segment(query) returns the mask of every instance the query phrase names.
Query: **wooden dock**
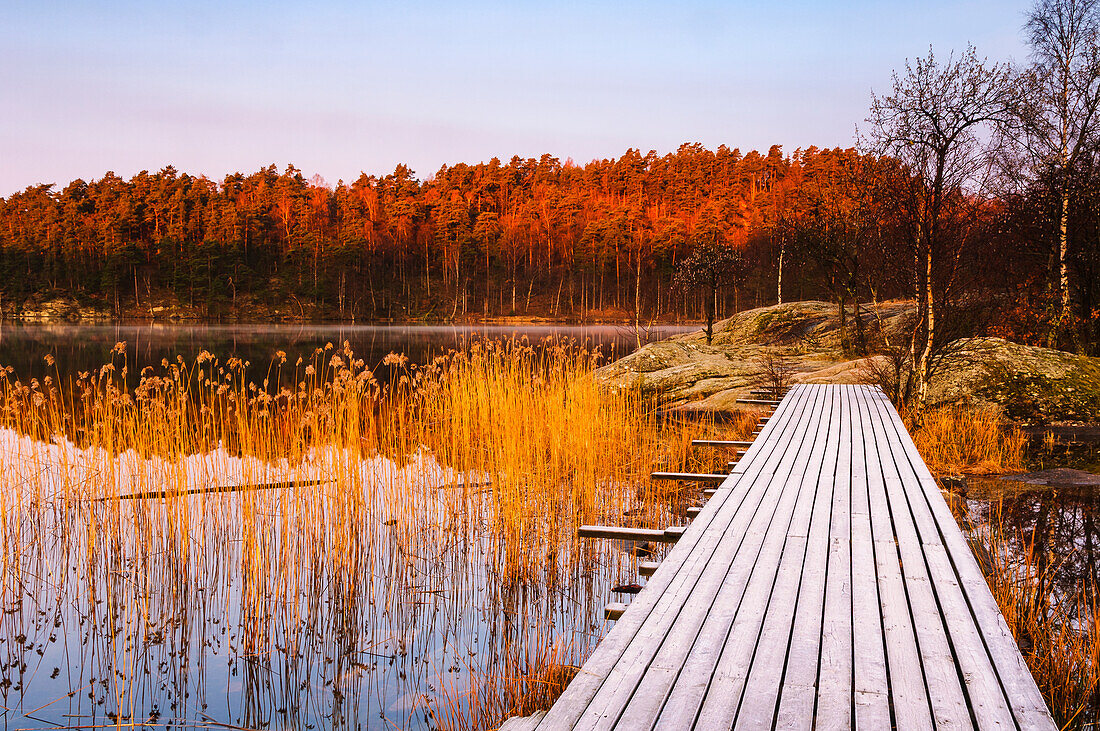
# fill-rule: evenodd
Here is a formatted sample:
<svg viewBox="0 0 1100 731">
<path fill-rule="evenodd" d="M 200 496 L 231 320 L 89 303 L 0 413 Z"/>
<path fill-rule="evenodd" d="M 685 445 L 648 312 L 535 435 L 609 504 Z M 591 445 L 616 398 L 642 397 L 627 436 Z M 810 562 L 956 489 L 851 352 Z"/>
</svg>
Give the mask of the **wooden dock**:
<svg viewBox="0 0 1100 731">
<path fill-rule="evenodd" d="M 1055 729 L 1053 721 L 964 537 L 895 410 L 879 389 L 870 387 L 800 385 L 786 395 L 763 430 L 669 552 L 556 703 L 544 716 L 509 720 L 506 729 L 723 729 L 727 728 L 906 729 L 960 728 Z"/>
</svg>

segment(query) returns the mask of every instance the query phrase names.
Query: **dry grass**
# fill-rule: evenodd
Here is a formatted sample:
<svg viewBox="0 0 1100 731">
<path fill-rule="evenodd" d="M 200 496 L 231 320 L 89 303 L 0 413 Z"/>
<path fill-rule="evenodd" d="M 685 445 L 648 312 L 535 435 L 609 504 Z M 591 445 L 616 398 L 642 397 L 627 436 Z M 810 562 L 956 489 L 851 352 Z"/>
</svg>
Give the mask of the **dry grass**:
<svg viewBox="0 0 1100 731">
<path fill-rule="evenodd" d="M 987 547 L 985 571 L 990 588 L 1060 728 L 1089 728 L 1100 722 L 1100 615 L 1095 585 L 1064 585 L 1046 547 L 1034 545 L 1034 536 L 1009 527 L 995 507 L 980 525 L 969 526 Z M 930 469 L 937 474 L 992 475 L 1023 471 L 1027 437 L 1016 427 L 1004 423 L 998 410 L 948 407 L 926 412 L 923 426 L 913 434 L 914 441 Z"/>
<path fill-rule="evenodd" d="M 914 441 L 921 455 L 932 471 L 937 474 L 961 474 L 984 475 L 1002 474 L 1021 471 L 1024 465 L 1024 455 L 1027 438 L 1017 427 L 1005 424 L 998 409 L 951 406 L 925 412 L 921 429 L 914 430 L 910 419 L 906 417 L 906 423 L 912 432 Z"/>
<path fill-rule="evenodd" d="M 576 525 L 594 521 L 662 526 L 679 523 L 678 508 L 698 495 L 651 483 L 651 469 L 712 469 L 723 455 L 689 450 L 693 437 L 743 439 L 756 419 L 731 424 L 660 418 L 653 400 L 636 392 L 608 390 L 589 377 L 599 354 L 559 342 L 535 348 L 517 343 L 480 342 L 419 368 L 392 354 L 380 380 L 347 347 L 319 349 L 310 363 L 288 364 L 278 352 L 258 385 L 246 378 L 247 364 L 203 354 L 195 363 L 167 362 L 134 378 L 121 343 L 113 363 L 72 383 L 0 381 L 0 601 L 5 637 L 21 637 L 19 655 L 5 661 L 19 693 L 32 685 L 35 652 L 67 662 L 56 636 L 82 636 L 78 677 L 96 677 L 85 711 L 121 725 L 162 713 L 194 719 L 199 711 L 172 701 L 203 680 L 205 648 L 228 640 L 230 664 L 250 690 L 236 725 L 285 724 L 353 725 L 378 677 L 418 700 L 390 715 L 399 728 L 424 711 L 453 728 L 492 728 L 508 715 L 546 707 L 564 684 L 561 668 L 580 664 L 603 632 L 599 614 L 610 582 L 633 578 L 632 558 L 607 541 L 577 541 Z M 303 687 L 331 688 L 331 705 L 296 716 Z M 287 487 L 185 496 L 187 489 L 291 482 Z M 151 499 L 126 499 L 134 493 L 155 493 Z M 450 657 L 444 670 L 431 658 Z"/>
</svg>

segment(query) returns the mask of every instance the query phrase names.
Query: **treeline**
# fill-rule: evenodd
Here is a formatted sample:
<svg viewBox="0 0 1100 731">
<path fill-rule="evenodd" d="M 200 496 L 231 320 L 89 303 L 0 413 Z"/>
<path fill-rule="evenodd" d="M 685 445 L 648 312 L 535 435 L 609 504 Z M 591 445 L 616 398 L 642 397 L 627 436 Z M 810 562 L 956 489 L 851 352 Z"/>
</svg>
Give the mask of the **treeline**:
<svg viewBox="0 0 1100 731">
<path fill-rule="evenodd" d="M 701 317 L 707 294 L 673 290 L 675 268 L 703 242 L 715 242 L 741 250 L 747 266 L 734 283 L 718 292 L 717 316 L 783 299 L 819 297 L 850 302 L 913 296 L 912 252 L 887 189 L 912 183 L 894 159 L 838 149 L 740 154 L 736 149 L 684 145 L 664 157 L 631 150 L 619 158 L 579 166 L 550 157 L 450 166 L 421 182 L 403 165 L 386 177 L 367 176 L 331 187 L 290 167 L 227 176 L 221 183 L 167 169 L 123 179 L 111 173 L 91 182 L 33 186 L 0 201 L 0 293 L 9 305 L 60 293 L 104 302 L 118 314 L 138 312 L 170 300 L 216 318 L 254 302 L 290 308 L 291 299 L 317 304 L 328 317 L 361 319 L 528 315 L 571 317 Z M 1040 338 L 1049 304 L 1054 228 L 1049 222 L 1059 203 L 1041 183 L 1017 195 L 989 201 L 967 213 L 971 245 L 967 283 L 1008 302 L 1016 336 Z M 1095 306 L 1100 181 L 1091 156 L 1078 169 L 1071 205 L 1071 263 L 1081 275 L 1079 314 L 1088 315 Z M 848 247 L 811 234 L 832 225 L 834 234 L 861 225 Z"/>
<path fill-rule="evenodd" d="M 320 305 L 333 317 L 379 318 L 524 315 L 582 317 L 640 312 L 644 318 L 671 313 L 687 318 L 699 314 L 699 297 L 674 296 L 670 289 L 674 269 L 700 237 L 718 238 L 732 246 L 758 250 L 759 267 L 723 299 L 726 309 L 765 303 L 775 298 L 775 226 L 779 211 L 805 171 L 830 165 L 843 152 L 812 149 L 785 156 L 774 146 L 767 155 L 687 145 L 664 157 L 631 150 L 619 158 L 578 166 L 550 157 L 445 167 L 423 182 L 403 165 L 385 177 L 367 176 L 331 187 L 290 167 L 281 172 L 272 166 L 248 175 L 233 174 L 218 183 L 167 169 L 125 180 L 111 173 L 96 181 L 31 187 L 0 202 L 0 291 L 8 302 L 46 291 L 104 298 L 114 307 L 161 300 L 167 294 L 214 317 L 245 296 L 276 303 L 293 297 Z M 818 291 L 791 273 L 788 286 L 796 296 Z"/>
<path fill-rule="evenodd" d="M 859 149 L 770 149 L 766 154 L 688 144 L 665 156 L 630 149 L 620 157 L 578 165 L 552 157 L 445 166 L 423 181 L 404 165 L 384 177 L 367 175 L 331 186 L 292 167 L 229 175 L 218 183 L 169 168 L 124 179 L 110 173 L 97 181 L 34 186 L 0 201 L 0 309 L 7 314 L 54 295 L 69 295 L 122 315 L 142 314 L 170 304 L 210 318 L 264 316 L 277 309 L 318 317 L 378 319 L 546 316 L 565 318 L 707 318 L 786 299 L 829 298 L 842 314 L 873 311 L 874 302 L 898 297 L 916 300 L 918 315 L 903 343 L 866 343 L 860 317 L 854 317 L 853 347 L 891 353 L 898 365 L 893 395 L 900 401 L 920 399 L 950 344 L 961 335 L 988 333 L 1095 354 L 1100 339 L 1100 0 L 1041 0 L 1026 18 L 1032 62 L 1024 67 L 980 60 L 973 48 L 943 60 L 929 53 L 895 74 L 890 94 L 874 96 Z"/>
</svg>

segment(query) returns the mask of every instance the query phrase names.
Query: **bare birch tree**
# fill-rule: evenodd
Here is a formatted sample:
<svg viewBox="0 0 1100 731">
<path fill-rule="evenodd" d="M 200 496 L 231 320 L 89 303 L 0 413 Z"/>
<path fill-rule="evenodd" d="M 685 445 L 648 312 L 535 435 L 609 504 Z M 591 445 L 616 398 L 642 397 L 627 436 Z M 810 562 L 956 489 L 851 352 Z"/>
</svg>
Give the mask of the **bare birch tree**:
<svg viewBox="0 0 1100 731">
<path fill-rule="evenodd" d="M 1100 2 L 1096 0 L 1039 0 L 1028 15 L 1024 30 L 1031 49 L 1031 63 L 1024 76 L 1025 86 L 1018 108 L 1018 119 L 1022 132 L 1021 139 L 1031 156 L 1038 174 L 1049 174 L 1056 186 L 1057 206 L 1055 217 L 1055 255 L 1057 263 L 1056 287 L 1059 307 L 1055 337 L 1060 337 L 1072 321 L 1072 293 L 1069 260 L 1071 179 L 1073 170 L 1087 151 L 1093 148 L 1100 129 Z"/>
<path fill-rule="evenodd" d="M 963 242 L 958 228 L 949 222 L 959 203 L 984 192 L 997 130 L 1009 118 L 1018 94 L 1012 70 L 1007 64 L 986 65 L 972 46 L 956 57 L 953 53 L 944 64 L 938 63 L 931 49 L 927 57 L 906 62 L 904 74 L 894 73 L 891 95 L 872 95 L 869 142 L 875 153 L 892 156 L 902 162 L 913 184 L 906 186 L 907 234 L 913 250 L 914 295 L 918 303 L 918 320 L 912 334 L 908 357 L 915 376 L 916 417 L 919 424 L 928 396 L 928 386 L 941 337 L 937 332 L 937 319 L 944 306 L 937 295 L 950 289 L 943 280 L 951 276 Z"/>
</svg>

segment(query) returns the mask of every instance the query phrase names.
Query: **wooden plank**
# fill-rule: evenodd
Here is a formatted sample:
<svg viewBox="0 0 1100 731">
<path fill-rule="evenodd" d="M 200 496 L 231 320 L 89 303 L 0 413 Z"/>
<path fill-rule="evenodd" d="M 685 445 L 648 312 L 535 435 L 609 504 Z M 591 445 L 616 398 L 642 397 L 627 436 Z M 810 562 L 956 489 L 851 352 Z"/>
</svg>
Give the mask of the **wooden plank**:
<svg viewBox="0 0 1100 731">
<path fill-rule="evenodd" d="M 667 480 L 690 481 L 709 483 L 720 483 L 725 481 L 728 475 L 719 473 L 690 473 L 668 472 L 652 472 L 650 478 L 656 480 Z"/>
<path fill-rule="evenodd" d="M 598 538 L 634 541 L 676 542 L 681 537 L 682 531 L 671 528 L 663 530 L 613 526 L 583 525 L 578 528 L 578 537 L 585 538 Z"/>
<path fill-rule="evenodd" d="M 897 729 L 933 729 L 934 723 L 931 713 L 931 704 L 924 678 L 924 672 L 901 569 L 884 476 L 881 467 L 881 452 L 887 449 L 874 427 L 876 416 L 872 410 L 863 425 L 866 437 L 868 492 L 875 566 L 882 619 L 891 700 Z"/>
<path fill-rule="evenodd" d="M 659 562 L 639 562 L 637 566 L 637 571 L 640 576 L 647 577 L 653 575 L 659 566 Z"/>
<path fill-rule="evenodd" d="M 540 711 L 528 716 L 514 716 L 508 719 L 499 727 L 498 731 L 529 731 L 537 726 L 545 714 L 545 711 Z"/>
<path fill-rule="evenodd" d="M 908 433 L 899 433 L 893 427 L 890 412 L 894 409 L 879 400 L 870 407 L 877 408 L 882 417 L 891 451 L 890 458 L 895 464 L 915 525 L 921 534 L 922 560 L 927 570 L 925 577 L 931 584 L 941 617 L 943 632 L 950 646 L 973 720 L 980 729 L 1015 728 L 1015 723 L 983 644 L 980 631 L 970 613 L 933 520 L 929 507 L 922 493 L 914 464 L 910 462 L 904 448 Z"/>
<path fill-rule="evenodd" d="M 806 546 L 800 559 L 797 575 L 792 576 L 789 587 L 777 581 L 776 594 L 768 608 L 764 626 L 749 673 L 735 727 L 741 729 L 768 729 L 774 723 L 791 726 L 791 700 L 797 699 L 809 705 L 801 705 L 803 725 L 808 728 L 812 720 L 814 696 L 793 692 L 786 700 L 785 715 L 779 714 L 785 667 L 791 663 L 806 662 L 812 679 L 817 663 L 816 641 L 806 644 L 804 632 L 795 636 L 794 629 L 798 609 L 802 610 L 803 629 L 807 613 L 821 614 L 821 597 L 811 598 L 813 579 L 808 582 L 807 566 L 813 566 L 815 557 L 810 553 L 817 550 L 824 556 L 828 545 L 828 533 L 814 528 L 810 521 L 822 519 L 833 496 L 830 488 L 838 448 L 842 450 L 844 430 L 835 428 L 846 421 L 844 411 L 846 406 L 842 391 L 835 391 L 834 412 L 829 422 L 823 426 L 828 430 L 827 453 L 821 461 L 821 469 L 811 477 L 814 496 L 813 511 L 791 526 L 788 540 L 802 540 Z M 808 589 L 808 595 L 803 597 L 803 591 Z"/>
<path fill-rule="evenodd" d="M 989 589 L 974 557 L 935 481 L 921 458 L 898 414 L 880 392 L 876 397 L 877 404 L 894 430 L 896 442 L 917 479 L 921 501 L 914 499 L 915 504 L 927 508 L 935 524 L 935 536 L 928 536 L 929 542 L 934 541 L 943 547 L 943 552 L 929 552 L 930 560 L 940 569 L 932 574 L 939 577 L 946 612 L 951 611 L 953 617 L 966 616 L 951 585 L 958 586 L 986 651 L 985 655 L 1003 688 L 1003 698 L 1021 728 L 1051 729 L 1055 726 L 1048 709 Z M 958 654 L 964 667 L 964 676 L 971 680 L 984 673 L 984 664 L 972 638 L 964 635 L 965 623 L 951 621 L 948 626 L 953 630 L 952 638 L 959 646 Z M 970 692 L 971 703 L 984 712 L 982 718 L 992 724 L 1000 718 L 998 711 L 1001 702 L 987 683 L 982 683 L 980 691 Z M 944 558 L 953 570 L 947 573 Z"/>
<path fill-rule="evenodd" d="M 910 473 L 913 467 L 907 462 L 900 466 L 893 455 L 899 435 L 889 426 L 887 414 L 879 407 L 872 425 L 877 438 L 881 438 L 880 458 L 908 597 L 910 602 L 928 691 L 932 701 L 932 712 L 940 727 L 969 728 L 973 723 L 966 693 L 961 681 L 956 658 L 950 644 L 938 601 L 932 585 L 924 551 L 939 548 L 938 535 L 925 535 L 923 543 L 918 531 L 921 515 L 908 500 L 902 473 Z"/>
<path fill-rule="evenodd" d="M 605 605 L 604 614 L 605 619 L 610 620 L 618 620 L 628 607 L 628 604 L 615 602 Z"/>
<path fill-rule="evenodd" d="M 781 505 L 794 499 L 789 491 L 765 489 L 775 476 L 790 473 L 797 461 L 798 454 L 808 449 L 805 445 L 796 450 L 784 450 L 776 457 L 774 470 L 760 470 L 751 478 L 757 487 L 754 491 L 760 497 L 752 514 L 745 512 L 724 531 L 727 538 L 710 559 L 702 563 L 694 584 L 679 596 L 670 596 L 669 600 L 677 605 L 668 625 L 654 624 L 646 633 L 642 633 L 629 658 L 593 700 L 590 710 L 592 718 L 616 718 L 632 698 L 636 699 L 630 710 L 631 715 L 622 719 L 623 728 L 630 728 L 637 718 L 654 717 L 664 695 L 652 692 L 648 687 L 666 687 L 674 681 L 685 652 L 695 644 L 707 647 L 706 635 L 698 631 L 704 621 L 720 621 L 729 613 L 729 602 L 715 603 L 715 597 L 724 588 L 742 591 L 744 579 L 730 569 L 737 556 L 758 556 L 767 527 L 776 514 L 781 514 Z M 803 434 L 815 420 L 811 417 L 794 424 L 792 434 Z M 814 411 L 820 409 L 824 399 L 823 393 L 815 396 Z M 589 728 L 587 716 L 576 728 Z"/>
<path fill-rule="evenodd" d="M 829 459 L 824 463 L 817 482 L 818 494 L 808 531 L 808 548 L 793 619 L 790 647 L 782 678 L 776 721 L 778 726 L 786 728 L 811 728 L 813 721 L 813 711 L 816 700 L 829 547 L 829 534 L 836 466 L 839 451 L 840 429 L 831 429 L 830 452 Z"/>
<path fill-rule="evenodd" d="M 645 671 L 651 659 L 661 646 L 669 627 L 684 608 L 689 593 L 697 588 L 704 570 L 708 565 L 713 566 L 704 585 L 705 591 L 713 593 L 715 581 L 725 578 L 723 571 L 748 533 L 747 528 L 759 516 L 765 516 L 771 512 L 779 498 L 778 490 L 769 494 L 765 489 L 747 490 L 742 503 L 743 509 L 719 522 L 714 531 L 709 531 L 703 544 L 705 553 L 690 575 L 690 583 L 686 582 L 661 600 L 668 610 L 667 623 L 652 623 L 631 650 L 629 663 L 623 662 L 627 667 L 608 680 L 609 685 L 602 689 L 602 695 L 592 702 L 597 716 L 630 697 L 641 672 Z M 795 450 L 773 449 L 765 459 L 755 461 L 753 470 L 739 478 L 738 487 L 760 483 L 766 485 L 780 462 L 791 463 Z M 790 419 L 795 434 L 799 434 L 808 427 L 805 419 Z M 802 393 L 802 409 L 815 407 L 809 403 L 812 394 Z M 721 548 L 717 541 L 726 538 Z M 709 539 L 717 539 L 712 547 Z M 779 442 L 771 442 L 773 448 Z"/>
<path fill-rule="evenodd" d="M 179 498 L 193 495 L 217 493 L 229 493 L 253 491 L 285 489 L 315 486 L 332 483 L 333 479 L 299 481 L 291 481 L 198 487 L 182 490 L 161 490 L 147 491 L 95 498 L 94 502 L 102 502 L 116 499 L 121 500 L 162 499 Z"/>
<path fill-rule="evenodd" d="M 853 699 L 853 641 L 851 577 L 851 471 L 853 438 L 851 418 L 849 410 L 837 426 L 840 431 L 840 443 L 834 477 L 833 499 L 829 525 L 828 563 L 826 577 L 825 600 L 818 678 L 817 708 L 815 722 L 819 727 L 833 729 L 850 728 L 854 714 Z M 849 402 L 851 388 L 840 387 L 845 403 Z"/>
<path fill-rule="evenodd" d="M 664 728 L 682 727 L 693 722 L 696 709 L 701 705 L 724 642 L 741 609 L 741 603 L 748 600 L 745 595 L 767 591 L 762 601 L 766 601 L 773 585 L 786 534 L 794 512 L 779 507 L 768 525 L 759 554 L 748 551 L 739 552 L 729 570 L 694 642 L 684 651 L 670 653 L 667 659 L 672 670 L 679 668 L 678 676 L 666 678 L 674 687 L 639 688 L 639 694 L 655 701 L 668 694 L 658 725 Z M 803 460 L 797 457 L 786 475 L 777 472 L 770 481 L 773 489 L 781 479 L 788 506 L 797 499 L 803 480 L 801 471 L 794 468 Z M 816 433 L 812 438 L 804 439 L 800 451 L 805 453 L 807 444 L 812 452 L 814 445 L 821 449 Z M 646 703 L 658 708 L 657 703 Z M 807 461 L 813 463 L 812 455 Z"/>
<path fill-rule="evenodd" d="M 745 448 L 752 446 L 753 441 L 737 440 L 720 440 L 692 439 L 692 446 L 732 447 Z"/>
<path fill-rule="evenodd" d="M 799 386 L 792 389 L 729 476 L 704 492 L 714 495 L 688 527 L 671 528 L 683 536 L 660 566 L 649 564 L 650 578 L 584 667 L 540 724 L 539 728 L 845 728 L 854 724 L 859 728 L 1054 728 L 1050 716 L 948 507 L 892 407 L 879 390 L 861 386 Z"/>
<path fill-rule="evenodd" d="M 778 583 L 781 595 L 790 591 L 794 582 L 793 567 L 779 575 L 783 547 L 790 541 L 788 562 L 805 556 L 806 527 L 810 520 L 822 463 L 830 451 L 829 418 L 836 405 L 833 394 L 821 391 L 825 401 L 815 415 L 812 436 L 801 441 L 795 461 L 802 469 L 776 474 L 767 489 L 780 490 L 789 496 L 790 515 L 786 521 L 779 522 L 767 537 L 767 553 L 741 555 L 739 569 L 721 602 L 716 603 L 713 616 L 707 618 L 706 634 L 701 634 L 681 674 L 683 680 L 673 688 L 660 718 L 659 728 L 685 727 L 698 713 L 697 725 L 702 728 L 729 727 L 733 723 L 749 671 L 753 651 L 757 647 L 769 601 Z M 706 684 L 694 680 L 697 675 L 707 678 Z M 730 600 L 743 591 L 736 604 Z M 803 457 L 808 443 L 810 448 L 808 457 Z M 798 559 L 797 566 L 800 573 L 802 561 Z"/>
<path fill-rule="evenodd" d="M 742 475 L 730 475 L 729 490 L 722 490 L 722 500 L 712 500 L 675 548 L 667 556 L 644 590 L 632 602 L 631 608 L 605 637 L 563 694 L 549 711 L 540 725 L 543 729 L 567 728 L 578 722 L 593 697 L 634 640 L 640 627 L 648 621 L 659 620 L 669 607 L 660 601 L 667 595 L 677 592 L 715 549 L 723 533 L 741 512 L 754 509 L 754 500 L 746 500 L 752 479 Z M 786 422 L 794 423 L 799 419 L 811 396 L 808 390 L 791 393 L 777 411 L 778 416 L 769 427 L 777 430 Z M 755 469 L 764 469 L 778 451 L 778 441 L 753 444 L 742 463 L 745 470 L 752 464 Z"/>
<path fill-rule="evenodd" d="M 851 527 L 852 535 L 853 646 L 853 688 L 855 699 L 855 727 L 868 729 L 887 728 L 892 726 L 881 607 L 875 565 L 869 498 L 868 470 L 877 469 L 877 450 L 873 444 L 868 452 L 866 421 L 870 416 L 865 390 L 855 387 L 852 413 L 853 431 Z M 875 465 L 868 464 L 873 457 Z"/>
</svg>

